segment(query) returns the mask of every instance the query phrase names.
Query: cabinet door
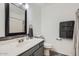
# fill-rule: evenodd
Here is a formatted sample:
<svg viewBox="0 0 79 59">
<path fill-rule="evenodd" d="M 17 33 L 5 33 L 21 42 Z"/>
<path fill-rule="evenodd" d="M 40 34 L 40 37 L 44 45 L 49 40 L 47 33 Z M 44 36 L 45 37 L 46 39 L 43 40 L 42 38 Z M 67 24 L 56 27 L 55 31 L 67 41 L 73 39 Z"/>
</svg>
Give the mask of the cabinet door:
<svg viewBox="0 0 79 59">
<path fill-rule="evenodd" d="M 43 46 L 41 47 L 36 51 L 32 54 L 35 56 L 43 56 L 44 54 L 44 47 Z"/>
</svg>

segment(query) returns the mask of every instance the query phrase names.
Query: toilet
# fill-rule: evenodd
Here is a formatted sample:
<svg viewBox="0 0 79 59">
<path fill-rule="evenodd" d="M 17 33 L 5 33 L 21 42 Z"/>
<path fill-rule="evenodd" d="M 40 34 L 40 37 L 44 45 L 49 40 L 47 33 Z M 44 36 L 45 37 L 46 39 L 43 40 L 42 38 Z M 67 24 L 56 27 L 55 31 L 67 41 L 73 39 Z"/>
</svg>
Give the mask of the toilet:
<svg viewBox="0 0 79 59">
<path fill-rule="evenodd" d="M 45 47 L 44 52 L 45 57 L 46 56 L 50 56 L 50 52 L 52 49 L 52 44 L 45 42 L 44 45 L 44 49 Z"/>
</svg>

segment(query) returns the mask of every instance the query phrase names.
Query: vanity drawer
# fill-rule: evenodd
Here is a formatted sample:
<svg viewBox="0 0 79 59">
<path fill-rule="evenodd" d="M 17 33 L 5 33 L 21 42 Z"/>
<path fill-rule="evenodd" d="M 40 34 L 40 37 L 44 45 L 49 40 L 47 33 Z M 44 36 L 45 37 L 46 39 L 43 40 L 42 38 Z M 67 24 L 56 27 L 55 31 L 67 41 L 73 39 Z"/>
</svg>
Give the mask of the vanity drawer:
<svg viewBox="0 0 79 59">
<path fill-rule="evenodd" d="M 44 47 L 42 45 L 38 50 L 33 53 L 33 56 L 43 56 L 44 54 Z"/>
</svg>

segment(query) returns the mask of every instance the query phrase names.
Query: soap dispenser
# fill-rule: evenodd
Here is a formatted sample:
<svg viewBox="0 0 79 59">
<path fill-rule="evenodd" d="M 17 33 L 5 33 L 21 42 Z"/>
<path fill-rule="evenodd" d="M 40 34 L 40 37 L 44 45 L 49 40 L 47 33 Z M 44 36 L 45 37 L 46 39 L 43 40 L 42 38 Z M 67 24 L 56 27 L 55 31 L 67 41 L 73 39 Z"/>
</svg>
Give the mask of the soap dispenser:
<svg viewBox="0 0 79 59">
<path fill-rule="evenodd" d="M 31 40 L 33 37 L 33 29 L 32 25 L 29 25 L 29 29 L 28 36 Z"/>
</svg>

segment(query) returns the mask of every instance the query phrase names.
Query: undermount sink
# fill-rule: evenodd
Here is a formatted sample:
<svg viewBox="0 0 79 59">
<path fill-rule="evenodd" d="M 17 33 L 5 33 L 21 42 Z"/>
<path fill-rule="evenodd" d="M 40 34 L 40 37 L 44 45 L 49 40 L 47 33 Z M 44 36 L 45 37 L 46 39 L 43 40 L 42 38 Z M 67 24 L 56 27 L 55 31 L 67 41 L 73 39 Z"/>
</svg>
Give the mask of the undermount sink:
<svg viewBox="0 0 79 59">
<path fill-rule="evenodd" d="M 29 43 L 29 40 L 26 40 L 22 42 L 17 42 L 19 43 L 15 46 L 20 47 L 21 47 Z"/>
</svg>

